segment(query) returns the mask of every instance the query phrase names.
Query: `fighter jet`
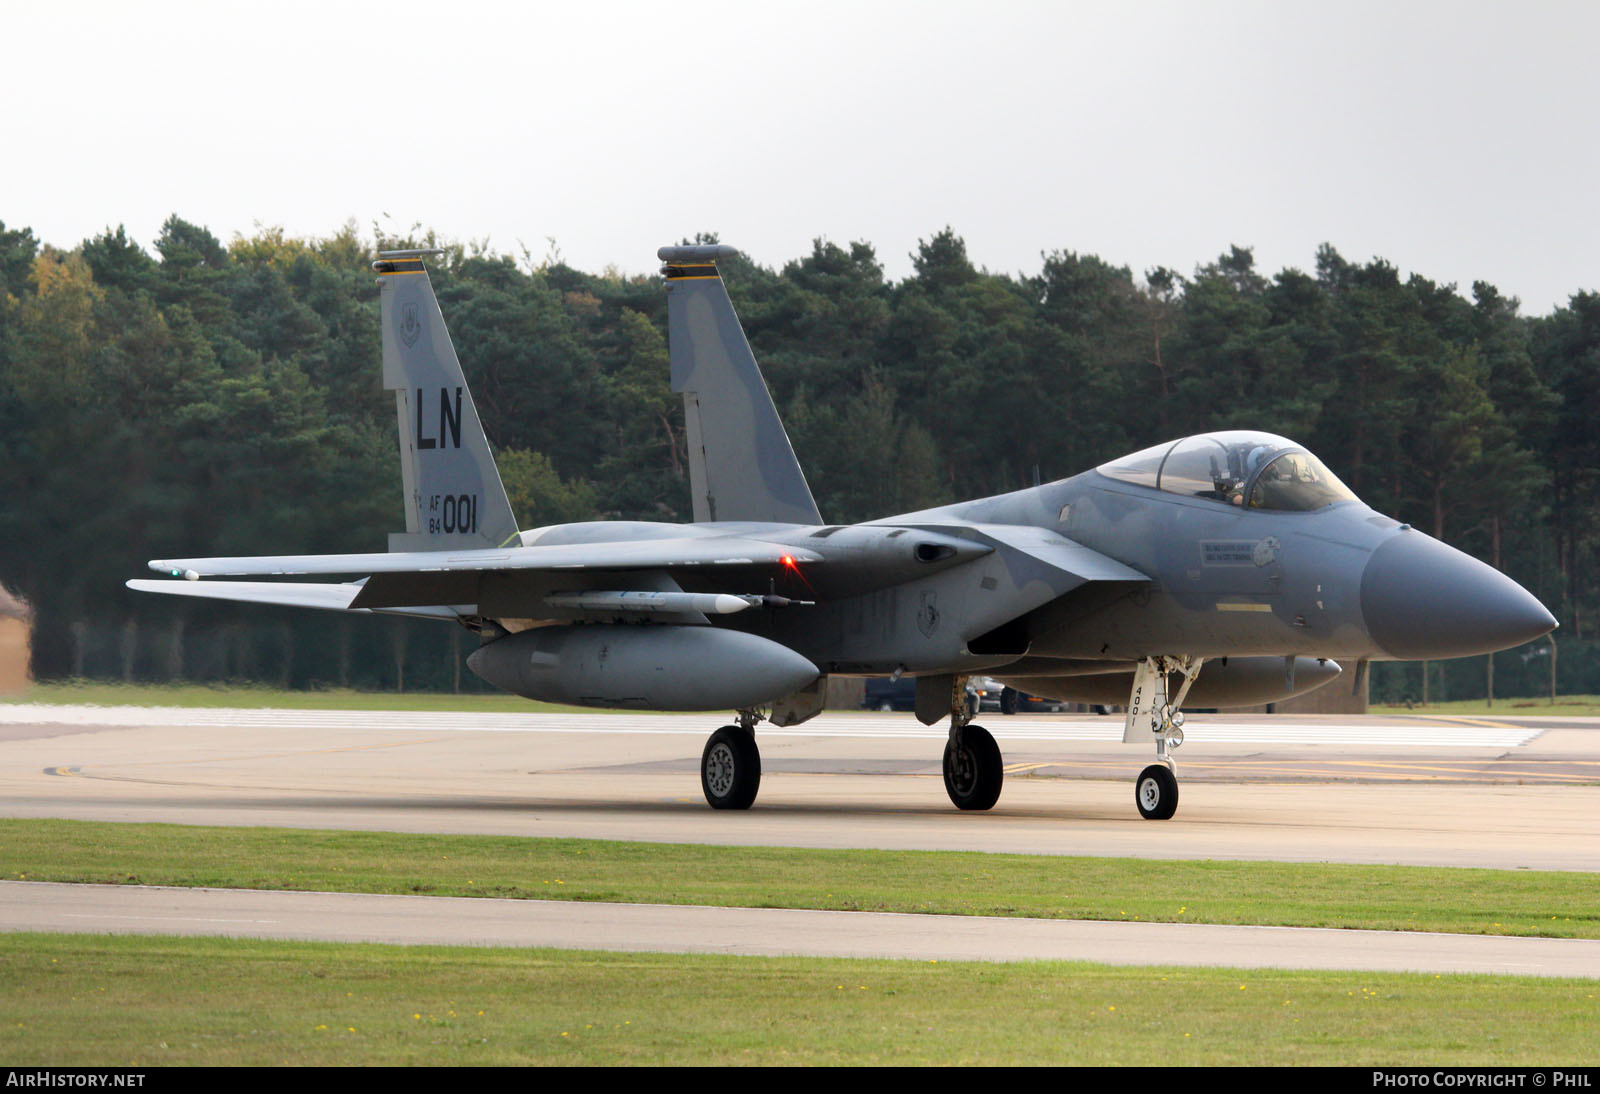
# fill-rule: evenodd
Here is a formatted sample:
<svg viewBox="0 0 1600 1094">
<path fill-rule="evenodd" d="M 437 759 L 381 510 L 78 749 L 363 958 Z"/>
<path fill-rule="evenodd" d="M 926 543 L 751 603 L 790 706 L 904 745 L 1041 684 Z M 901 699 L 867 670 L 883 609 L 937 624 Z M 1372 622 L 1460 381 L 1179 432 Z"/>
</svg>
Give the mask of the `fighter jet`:
<svg viewBox="0 0 1600 1094">
<path fill-rule="evenodd" d="M 960 810 L 989 810 L 1002 793 L 1002 755 L 992 735 L 971 720 L 964 683 L 976 673 L 1051 699 L 1126 705 L 1124 740 L 1154 746 L 1155 758 L 1135 779 L 1135 804 L 1145 819 L 1170 819 L 1179 801 L 1175 759 L 1186 702 L 1219 709 L 1278 701 L 1329 683 L 1353 660 L 1358 684 L 1369 660 L 1449 658 L 1500 650 L 1548 633 L 1557 623 L 1539 601 L 1501 572 L 1366 506 L 1312 452 L 1268 432 L 1225 431 L 1180 438 L 1034 488 L 846 526 L 823 521 L 730 301 L 717 263 L 738 253 L 724 244 L 662 247 L 672 389 L 684 396 L 693 524 L 606 520 L 518 530 L 423 262 L 433 251 L 382 251 L 373 265 L 380 285 L 384 388 L 395 391 L 407 527 L 381 553 L 155 560 L 149 567 L 179 580 L 129 580 L 138 591 L 450 620 L 480 637 L 467 665 L 490 684 L 531 699 L 600 708 L 734 711 L 734 722 L 712 732 L 701 756 L 702 791 L 713 809 L 750 808 L 760 788 L 757 724 L 798 725 L 823 710 L 828 676 L 912 676 L 916 682 L 915 714 L 924 725 L 950 719 L 942 769 L 949 798 Z M 227 580 L 303 576 L 345 581 Z"/>
</svg>

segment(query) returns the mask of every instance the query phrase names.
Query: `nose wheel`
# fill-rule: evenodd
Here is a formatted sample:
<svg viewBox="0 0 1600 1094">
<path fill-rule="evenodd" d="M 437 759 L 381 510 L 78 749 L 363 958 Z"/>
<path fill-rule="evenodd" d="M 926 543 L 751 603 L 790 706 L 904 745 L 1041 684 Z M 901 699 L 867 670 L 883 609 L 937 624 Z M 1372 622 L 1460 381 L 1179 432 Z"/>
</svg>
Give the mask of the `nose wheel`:
<svg viewBox="0 0 1600 1094">
<path fill-rule="evenodd" d="M 1174 763 L 1170 753 L 1183 743 L 1183 714 L 1172 706 L 1163 704 L 1155 716 L 1155 740 L 1158 762 L 1147 766 L 1136 779 L 1135 801 L 1140 814 L 1145 820 L 1168 820 L 1175 814 L 1179 798 L 1179 792 Z"/>
<path fill-rule="evenodd" d="M 1136 805 L 1141 816 L 1148 820 L 1167 820 L 1174 815 L 1178 802 L 1178 786 L 1176 778 L 1171 769 L 1163 763 L 1148 765 L 1141 773 L 1136 781 Z"/>
</svg>

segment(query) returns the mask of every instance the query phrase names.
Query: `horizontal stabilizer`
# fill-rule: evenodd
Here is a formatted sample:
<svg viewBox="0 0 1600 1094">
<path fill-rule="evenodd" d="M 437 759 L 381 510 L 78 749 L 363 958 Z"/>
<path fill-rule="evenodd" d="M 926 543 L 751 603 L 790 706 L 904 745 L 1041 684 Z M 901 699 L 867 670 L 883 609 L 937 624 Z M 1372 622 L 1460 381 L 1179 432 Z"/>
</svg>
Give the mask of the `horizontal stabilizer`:
<svg viewBox="0 0 1600 1094">
<path fill-rule="evenodd" d="M 364 612 L 369 609 L 351 607 L 352 602 L 363 588 L 358 583 L 209 582 L 134 579 L 126 583 L 129 588 L 139 591 L 197 598 L 268 604 L 295 607 Z M 384 614 L 453 620 L 459 617 L 450 607 L 436 605 L 382 610 Z"/>
</svg>

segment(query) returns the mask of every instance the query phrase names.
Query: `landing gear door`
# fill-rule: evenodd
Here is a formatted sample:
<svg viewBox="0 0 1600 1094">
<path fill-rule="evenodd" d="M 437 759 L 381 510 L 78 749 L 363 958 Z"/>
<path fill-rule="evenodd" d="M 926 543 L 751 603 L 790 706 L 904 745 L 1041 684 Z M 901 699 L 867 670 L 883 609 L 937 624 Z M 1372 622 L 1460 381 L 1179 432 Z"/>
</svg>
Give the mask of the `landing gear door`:
<svg viewBox="0 0 1600 1094">
<path fill-rule="evenodd" d="M 777 727 L 791 727 L 809 720 L 822 712 L 826 705 L 828 676 L 821 675 L 807 687 L 774 701 L 770 721 Z"/>
<path fill-rule="evenodd" d="M 1154 727 L 1156 720 L 1153 714 L 1166 704 L 1166 674 L 1158 669 L 1155 659 L 1146 658 L 1141 661 L 1136 670 L 1124 728 L 1124 743 L 1146 743 L 1155 741 Z"/>
</svg>

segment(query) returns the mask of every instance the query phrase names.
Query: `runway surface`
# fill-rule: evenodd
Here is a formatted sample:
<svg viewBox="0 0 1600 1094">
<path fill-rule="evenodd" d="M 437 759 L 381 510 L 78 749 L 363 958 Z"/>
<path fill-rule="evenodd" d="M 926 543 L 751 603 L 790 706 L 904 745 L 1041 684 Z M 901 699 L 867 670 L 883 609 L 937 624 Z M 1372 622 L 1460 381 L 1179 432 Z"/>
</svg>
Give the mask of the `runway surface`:
<svg viewBox="0 0 1600 1094">
<path fill-rule="evenodd" d="M 699 795 L 699 756 L 715 716 L 513 715 L 0 706 L 0 814 L 10 816 L 804 846 L 1006 851 L 1038 854 L 1394 863 L 1600 871 L 1600 720 L 1195 716 L 1178 760 L 1183 799 L 1173 821 L 1143 822 L 1132 805 L 1132 777 L 1151 758 L 1142 747 L 1120 744 L 1120 719 L 1042 715 L 984 718 L 1004 751 L 1009 776 L 999 805 L 988 813 L 960 813 L 947 802 L 939 769 L 945 732 L 902 715 L 827 714 L 792 730 L 760 729 L 764 782 L 752 811 L 711 812 Z M 1060 957 L 1112 962 L 1600 975 L 1600 943 L 1388 933 L 827 913 L 0 883 L 0 928 L 173 933 L 719 952 L 997 959 Z"/>
<path fill-rule="evenodd" d="M 199 935 L 298 940 L 599 949 L 750 955 L 997 961 L 1056 959 L 1114 964 L 1498 974 L 1600 978 L 1600 941 L 1191 924 L 1156 924 L 547 901 L 48 884 L 0 881 L 0 930 Z"/>
<path fill-rule="evenodd" d="M 1173 821 L 1143 822 L 1133 808 L 1133 777 L 1152 758 L 1144 747 L 1120 744 L 1120 720 L 1087 716 L 986 717 L 1005 754 L 1008 776 L 998 807 L 987 813 L 962 813 L 949 806 L 940 775 L 944 729 L 920 727 L 909 715 L 827 714 L 791 730 L 759 729 L 765 775 L 756 807 L 747 812 L 710 812 L 699 793 L 699 755 L 716 716 L 584 715 L 490 715 L 0 706 L 0 815 L 574 837 L 736 844 L 1002 851 L 1043 854 L 1393 863 L 1600 871 L 1600 718 L 1568 720 L 1195 716 L 1178 759 L 1182 801 Z"/>
</svg>

